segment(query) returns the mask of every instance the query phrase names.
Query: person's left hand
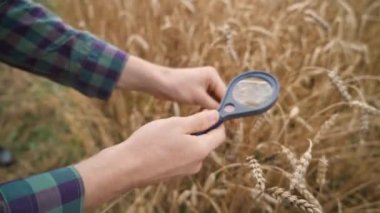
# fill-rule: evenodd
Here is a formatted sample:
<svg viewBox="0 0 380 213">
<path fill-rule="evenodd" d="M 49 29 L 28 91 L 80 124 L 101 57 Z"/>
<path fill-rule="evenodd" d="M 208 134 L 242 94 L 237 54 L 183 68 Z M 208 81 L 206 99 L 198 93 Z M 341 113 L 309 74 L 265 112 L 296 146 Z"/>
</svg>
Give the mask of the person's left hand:
<svg viewBox="0 0 380 213">
<path fill-rule="evenodd" d="M 130 56 L 118 83 L 119 87 L 148 93 L 155 96 L 179 102 L 180 103 L 200 105 L 201 107 L 209 109 L 216 109 L 224 95 L 227 87 L 214 67 L 183 68 L 172 68 L 156 65 L 134 56 Z"/>
<path fill-rule="evenodd" d="M 167 97 L 172 100 L 182 103 L 189 104 L 196 104 L 208 109 L 216 109 L 224 95 L 226 90 L 225 84 L 214 67 L 199 67 L 197 68 L 174 69 L 168 70 L 167 81 L 168 89 L 167 93 Z"/>
</svg>

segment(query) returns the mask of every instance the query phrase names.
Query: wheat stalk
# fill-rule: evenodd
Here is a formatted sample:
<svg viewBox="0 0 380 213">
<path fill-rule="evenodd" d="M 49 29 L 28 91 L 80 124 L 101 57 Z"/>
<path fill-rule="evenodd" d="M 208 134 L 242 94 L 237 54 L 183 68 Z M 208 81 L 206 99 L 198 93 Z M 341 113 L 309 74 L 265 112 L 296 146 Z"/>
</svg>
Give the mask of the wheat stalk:
<svg viewBox="0 0 380 213">
<path fill-rule="evenodd" d="M 214 184 L 216 179 L 216 177 L 215 173 L 211 173 L 207 179 L 205 183 L 203 188 L 206 192 L 210 190 Z"/>
<path fill-rule="evenodd" d="M 310 9 L 308 9 L 303 13 L 309 17 L 322 27 L 326 32 L 330 32 L 331 30 L 331 28 L 329 24 L 325 19 L 320 16 L 314 11 Z"/>
<path fill-rule="evenodd" d="M 263 172 L 261 167 L 257 160 L 253 157 L 247 157 L 247 160 L 251 169 L 251 175 L 256 179 L 256 183 L 255 188 L 263 192 L 265 191 L 265 183 L 266 181 L 263 175 Z"/>
<path fill-rule="evenodd" d="M 308 201 L 304 199 L 302 199 L 296 196 L 291 194 L 291 192 L 279 187 L 273 187 L 269 189 L 268 190 L 269 194 L 270 194 L 276 199 L 281 202 L 286 202 L 290 204 L 290 205 L 308 213 L 322 213 L 322 211 L 316 206 L 312 204 Z"/>
<path fill-rule="evenodd" d="M 377 109 L 365 103 L 360 101 L 355 100 L 353 101 L 349 102 L 350 106 L 359 108 L 363 110 L 369 114 L 378 115 L 380 115 L 380 110 Z"/>
</svg>

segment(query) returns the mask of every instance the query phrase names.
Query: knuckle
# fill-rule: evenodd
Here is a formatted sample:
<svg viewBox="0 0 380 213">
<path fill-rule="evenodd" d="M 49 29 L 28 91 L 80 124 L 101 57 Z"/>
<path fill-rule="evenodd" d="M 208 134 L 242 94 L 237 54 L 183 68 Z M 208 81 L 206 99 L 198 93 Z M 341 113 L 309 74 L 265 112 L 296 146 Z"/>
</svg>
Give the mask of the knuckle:
<svg viewBox="0 0 380 213">
<path fill-rule="evenodd" d="M 207 66 L 206 69 L 212 72 L 217 72 L 216 68 L 212 66 Z"/>
<path fill-rule="evenodd" d="M 208 69 L 212 77 L 217 77 L 219 75 L 217 70 L 215 70 L 217 69 L 213 67 L 209 67 L 209 69 Z"/>
</svg>

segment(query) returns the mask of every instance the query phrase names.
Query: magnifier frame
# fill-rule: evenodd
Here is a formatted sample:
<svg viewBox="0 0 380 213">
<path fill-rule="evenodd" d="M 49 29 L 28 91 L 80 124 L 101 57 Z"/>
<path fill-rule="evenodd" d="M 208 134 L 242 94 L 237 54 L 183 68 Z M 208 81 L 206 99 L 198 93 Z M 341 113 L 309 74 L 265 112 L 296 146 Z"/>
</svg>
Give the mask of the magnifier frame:
<svg viewBox="0 0 380 213">
<path fill-rule="evenodd" d="M 229 84 L 227 89 L 226 94 L 222 101 L 218 110 L 219 114 L 219 118 L 218 122 L 206 130 L 192 134 L 195 135 L 201 135 L 206 133 L 211 130 L 216 128 L 221 125 L 224 121 L 232 119 L 237 118 L 255 115 L 262 114 L 268 110 L 274 105 L 277 100 L 280 90 L 280 85 L 276 77 L 266 72 L 260 71 L 249 71 L 239 75 L 232 80 Z M 236 85 L 242 80 L 251 78 L 261 79 L 271 85 L 272 90 L 272 94 L 269 99 L 261 103 L 256 107 L 253 108 L 242 104 L 237 100 L 233 96 L 233 91 Z M 226 106 L 233 106 L 234 111 L 227 112 L 225 109 Z"/>
<path fill-rule="evenodd" d="M 255 115 L 262 114 L 273 106 L 277 100 L 280 89 L 278 80 L 272 75 L 266 72 L 258 71 L 249 71 L 244 73 L 243 73 L 236 77 L 229 83 L 226 95 L 222 101 L 218 110 L 220 115 L 220 120 L 224 121 L 240 117 L 243 117 Z M 250 107 L 240 103 L 238 100 L 234 99 L 233 95 L 233 91 L 238 83 L 243 80 L 250 78 L 256 78 L 262 80 L 266 82 L 271 86 L 272 90 L 272 95 L 266 100 L 258 105 L 254 107 Z M 227 112 L 223 109 L 228 105 L 232 105 L 235 109 L 233 113 Z"/>
</svg>

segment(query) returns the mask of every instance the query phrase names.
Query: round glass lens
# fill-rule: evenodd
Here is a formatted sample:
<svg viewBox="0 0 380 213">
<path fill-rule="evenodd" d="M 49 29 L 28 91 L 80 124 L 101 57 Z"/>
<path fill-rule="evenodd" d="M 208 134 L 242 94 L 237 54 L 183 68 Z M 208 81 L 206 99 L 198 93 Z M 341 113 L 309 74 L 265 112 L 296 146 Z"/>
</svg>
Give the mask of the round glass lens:
<svg viewBox="0 0 380 213">
<path fill-rule="evenodd" d="M 257 107 L 261 105 L 271 98 L 274 91 L 273 90 L 272 86 L 266 81 L 262 79 L 253 77 L 251 77 L 242 80 L 237 83 L 234 88 L 232 94 L 233 92 L 233 98 L 237 101 L 242 105 L 250 107 Z"/>
</svg>

